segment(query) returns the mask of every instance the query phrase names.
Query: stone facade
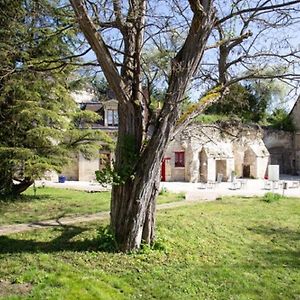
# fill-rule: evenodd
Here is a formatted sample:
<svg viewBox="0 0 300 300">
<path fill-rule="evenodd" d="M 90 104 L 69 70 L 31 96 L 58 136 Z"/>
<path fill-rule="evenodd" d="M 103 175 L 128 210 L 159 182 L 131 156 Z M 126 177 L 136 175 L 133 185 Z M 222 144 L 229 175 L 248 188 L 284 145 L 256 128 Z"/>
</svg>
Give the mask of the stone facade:
<svg viewBox="0 0 300 300">
<path fill-rule="evenodd" d="M 296 132 L 292 133 L 284 131 L 267 129 L 262 130 L 260 127 L 226 123 L 208 125 L 192 124 L 171 141 L 166 151 L 161 170 L 161 180 L 166 181 L 177 181 L 204 182 L 220 180 L 226 181 L 231 180 L 233 175 L 238 177 L 265 178 L 268 163 L 280 165 L 280 173 L 291 174 L 300 174 L 300 102 L 299 98 L 291 112 L 296 128 Z M 117 109 L 117 100 L 110 99 L 101 103 L 95 101 L 93 97 L 83 94 L 75 97 L 82 108 L 97 112 L 102 116 L 102 120 L 95 124 L 92 128 L 103 130 L 112 135 L 116 135 L 118 122 Z M 112 162 L 113 154 L 108 151 L 102 150 L 97 157 L 91 160 L 87 160 L 81 155 L 74 157 L 73 163 L 66 167 L 62 174 L 69 180 L 83 180 L 88 181 L 95 180 L 95 171 L 104 167 L 108 161 Z M 80 102 L 81 98 L 88 102 Z"/>
<path fill-rule="evenodd" d="M 263 137 L 264 142 L 270 153 L 270 164 L 279 165 L 280 173 L 285 174 L 294 174 L 293 165 L 294 153 L 293 146 L 294 134 L 290 132 L 279 130 L 265 129 L 264 134 L 264 139 Z"/>
<path fill-rule="evenodd" d="M 289 132 L 285 131 L 277 130 L 266 129 L 265 131 L 263 140 L 270 153 L 270 164 L 278 164 L 280 167 L 280 173 L 296 175 L 300 175 L 300 99 L 299 97 L 290 113 L 292 119 L 295 126 L 295 132 Z"/>
<path fill-rule="evenodd" d="M 293 145 L 294 155 L 294 159 L 292 163 L 294 170 L 295 168 L 295 173 L 298 175 L 300 175 L 300 97 L 299 97 L 294 106 L 290 114 L 293 120 L 295 127 L 296 130 L 294 134 Z"/>
<path fill-rule="evenodd" d="M 263 132 L 255 127 L 243 127 L 229 126 L 226 128 L 222 128 L 216 125 L 206 125 L 194 124 L 189 126 L 169 144 L 162 166 L 162 180 L 167 181 L 186 181 L 195 182 L 226 181 L 231 180 L 233 175 L 240 177 L 263 178 L 265 177 L 269 159 L 269 153 L 262 140 Z"/>
<path fill-rule="evenodd" d="M 118 116 L 117 112 L 118 106 L 118 102 L 113 99 L 109 99 L 103 102 L 95 101 L 95 97 L 88 93 L 81 92 L 73 96 L 76 102 L 80 105 L 81 109 L 91 110 L 98 113 L 101 117 L 101 118 L 98 122 L 93 124 L 92 128 L 96 130 L 103 130 L 113 138 L 115 138 L 117 133 L 118 127 Z M 102 169 L 107 163 L 111 163 L 113 159 L 113 153 L 105 149 L 105 145 L 99 144 L 99 154 L 95 157 L 91 159 L 85 159 L 82 154 L 75 155 L 69 165 L 68 165 L 63 169 L 62 173 L 66 178 L 68 180 L 91 181 L 96 181 L 95 171 Z"/>
</svg>

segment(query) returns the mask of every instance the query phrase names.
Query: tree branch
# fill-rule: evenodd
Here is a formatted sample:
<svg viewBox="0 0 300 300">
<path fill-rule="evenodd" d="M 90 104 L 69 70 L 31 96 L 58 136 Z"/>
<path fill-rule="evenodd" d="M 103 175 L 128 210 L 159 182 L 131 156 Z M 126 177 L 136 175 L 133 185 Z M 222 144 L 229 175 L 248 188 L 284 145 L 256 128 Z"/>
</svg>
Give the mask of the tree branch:
<svg viewBox="0 0 300 300">
<path fill-rule="evenodd" d="M 246 13 L 262 11 L 266 11 L 273 10 L 284 7 L 291 6 L 297 4 L 299 4 L 299 0 L 293 0 L 295 1 L 285 2 L 283 3 L 266 6 L 264 6 L 268 1 L 265 2 L 265 3 L 258 7 L 253 7 L 245 9 L 240 10 L 235 12 L 233 12 L 226 16 L 221 19 L 217 20 L 215 24 L 217 26 L 222 23 L 236 16 L 238 16 Z"/>
<path fill-rule="evenodd" d="M 83 0 L 70 0 L 72 6 L 75 12 L 80 27 L 85 37 L 88 41 L 91 47 L 95 53 L 98 61 L 101 67 L 110 86 L 115 93 L 116 97 L 118 101 L 126 102 L 128 101 L 126 93 L 124 92 L 125 88 L 125 84 L 119 73 L 106 44 L 105 43 L 101 35 L 97 30 L 95 25 L 88 15 L 87 11 L 84 5 Z"/>
<path fill-rule="evenodd" d="M 183 114 L 178 121 L 176 126 L 172 135 L 174 137 L 180 133 L 186 126 L 190 124 L 195 117 L 206 110 L 209 106 L 218 101 L 228 90 L 222 86 L 220 87 L 216 87 L 216 88 L 212 90 L 201 98 L 198 103 L 191 105 L 191 107 L 184 113 Z"/>
</svg>

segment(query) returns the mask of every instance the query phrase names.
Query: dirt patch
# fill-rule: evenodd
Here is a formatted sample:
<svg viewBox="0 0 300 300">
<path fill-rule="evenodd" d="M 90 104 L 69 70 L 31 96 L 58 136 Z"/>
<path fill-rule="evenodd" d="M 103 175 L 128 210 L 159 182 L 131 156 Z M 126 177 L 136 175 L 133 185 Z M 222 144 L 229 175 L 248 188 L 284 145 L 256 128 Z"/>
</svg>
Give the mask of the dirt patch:
<svg viewBox="0 0 300 300">
<path fill-rule="evenodd" d="M 12 283 L 8 281 L 0 279 L 0 297 L 8 296 L 13 295 L 25 295 L 31 292 L 31 291 L 33 287 L 30 283 L 21 283 L 23 284 L 17 283 Z"/>
</svg>

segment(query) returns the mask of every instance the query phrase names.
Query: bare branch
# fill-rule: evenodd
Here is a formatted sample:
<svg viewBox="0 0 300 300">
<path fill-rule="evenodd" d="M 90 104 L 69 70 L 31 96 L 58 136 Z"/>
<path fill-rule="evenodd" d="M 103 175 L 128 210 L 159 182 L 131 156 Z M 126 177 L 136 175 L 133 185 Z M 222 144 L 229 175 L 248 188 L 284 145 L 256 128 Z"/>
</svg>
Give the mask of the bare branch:
<svg viewBox="0 0 300 300">
<path fill-rule="evenodd" d="M 91 47 L 95 53 L 98 61 L 111 87 L 114 91 L 118 100 L 124 102 L 128 101 L 127 97 L 124 91 L 125 87 L 123 80 L 119 74 L 117 68 L 105 43 L 101 35 L 96 29 L 95 25 L 88 15 L 87 11 L 84 5 L 83 0 L 70 0 L 71 3 L 77 17 L 78 22 L 81 29 L 89 43 Z"/>
<path fill-rule="evenodd" d="M 265 6 L 266 3 L 270 1 L 268 1 L 264 2 L 261 6 L 244 9 L 234 12 L 233 12 L 226 16 L 216 21 L 215 25 L 217 26 L 234 17 L 237 16 L 248 13 L 253 12 L 263 11 L 266 13 L 270 11 L 271 10 L 272 11 L 279 8 L 291 6 L 297 4 L 299 4 L 299 0 L 295 0 L 293 1 L 285 2 L 283 3 Z"/>
</svg>

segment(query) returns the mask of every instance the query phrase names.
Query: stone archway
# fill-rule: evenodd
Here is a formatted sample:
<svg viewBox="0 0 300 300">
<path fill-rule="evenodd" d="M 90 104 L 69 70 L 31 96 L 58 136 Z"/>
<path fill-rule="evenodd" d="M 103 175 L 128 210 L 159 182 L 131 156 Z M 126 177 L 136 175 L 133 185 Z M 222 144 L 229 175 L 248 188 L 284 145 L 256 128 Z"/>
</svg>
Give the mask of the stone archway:
<svg viewBox="0 0 300 300">
<path fill-rule="evenodd" d="M 248 178 L 255 178 L 256 176 L 256 161 L 257 159 L 255 153 L 250 149 L 252 148 L 248 148 L 244 153 L 243 168 L 243 177 Z"/>
<path fill-rule="evenodd" d="M 224 182 L 226 177 L 227 171 L 227 161 L 224 159 L 217 159 L 216 162 L 216 178 L 217 176 L 216 181 L 218 178 L 218 176 L 222 175 L 221 177 Z"/>
</svg>

